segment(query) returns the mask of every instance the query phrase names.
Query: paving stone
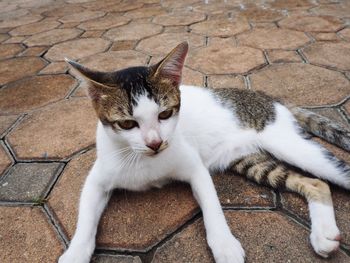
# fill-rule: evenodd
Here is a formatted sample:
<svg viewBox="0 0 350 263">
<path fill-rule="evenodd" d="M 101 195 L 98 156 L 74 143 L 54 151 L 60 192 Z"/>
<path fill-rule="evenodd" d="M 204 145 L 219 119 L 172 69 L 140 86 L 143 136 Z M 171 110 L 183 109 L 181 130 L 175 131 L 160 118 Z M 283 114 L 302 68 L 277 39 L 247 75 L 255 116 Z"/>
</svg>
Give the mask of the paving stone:
<svg viewBox="0 0 350 263">
<path fill-rule="evenodd" d="M 0 42 L 2 42 L 10 38 L 11 37 L 7 34 L 0 33 Z"/>
<path fill-rule="evenodd" d="M 187 32 L 189 31 L 187 26 L 168 26 L 164 28 L 164 33 L 179 33 L 183 32 L 181 33 Z"/>
<path fill-rule="evenodd" d="M 0 14 L 0 19 L 3 20 L 9 20 L 20 17 L 27 15 L 30 12 L 26 9 L 19 9 L 15 10 L 8 10 L 7 12 L 3 11 Z"/>
<path fill-rule="evenodd" d="M 134 257 L 130 256 L 109 256 L 105 255 L 105 256 L 100 255 L 98 256 L 93 256 L 92 261 L 90 262 L 95 263 L 142 263 L 140 258 L 138 256 Z"/>
<path fill-rule="evenodd" d="M 251 75 L 250 77 L 252 89 L 261 90 L 266 92 L 287 102 L 299 105 L 310 105 L 317 106 L 337 103 L 349 94 L 349 81 L 340 73 L 312 65 L 296 63 L 291 63 L 287 64 L 276 64 Z"/>
<path fill-rule="evenodd" d="M 274 10 L 265 8 L 266 9 L 259 8 L 253 7 L 255 8 L 247 8 L 234 13 L 236 15 L 234 16 L 243 17 L 252 22 L 275 21 L 280 19 L 284 17 L 283 13 L 279 11 Z"/>
<path fill-rule="evenodd" d="M 171 49 L 175 47 L 180 43 L 184 41 L 188 42 L 191 48 L 190 52 L 196 48 L 202 46 L 206 43 L 204 41 L 204 37 L 195 34 L 187 33 L 162 33 L 162 34 L 148 38 L 143 40 L 137 45 L 136 49 L 143 51 L 151 55 L 164 55 L 170 53 Z M 164 43 L 168 43 L 165 46 Z"/>
<path fill-rule="evenodd" d="M 251 27 L 258 28 L 277 28 L 277 25 L 275 23 L 269 22 L 252 22 L 254 23 L 249 23 L 253 26 Z"/>
<path fill-rule="evenodd" d="M 338 41 L 340 40 L 336 33 L 314 33 L 313 32 L 312 37 L 319 41 Z"/>
<path fill-rule="evenodd" d="M 85 30 L 104 30 L 123 25 L 127 24 L 130 20 L 130 19 L 125 17 L 118 14 L 109 14 L 103 17 L 82 23 L 78 27 Z"/>
<path fill-rule="evenodd" d="M 303 49 L 303 52 L 309 61 L 314 64 L 328 66 L 340 69 L 341 70 L 350 70 L 350 56 L 348 56 L 350 49 L 350 43 L 341 42 L 337 43 L 324 43 L 318 42 L 320 43 L 315 43 Z"/>
<path fill-rule="evenodd" d="M 66 96 L 71 89 L 76 85 L 76 81 L 68 75 L 53 75 L 51 76 L 36 76 L 18 81 L 8 85 L 0 90 L 0 111 L 7 114 L 17 114 L 26 112 L 62 99 Z"/>
<path fill-rule="evenodd" d="M 66 73 L 68 70 L 68 66 L 66 62 L 53 62 L 49 64 L 48 64 L 45 68 L 38 73 L 42 74 L 57 74 Z"/>
<path fill-rule="evenodd" d="M 91 31 L 86 31 L 79 37 L 84 38 L 98 38 L 102 36 L 102 34 L 106 31 L 100 30 L 89 30 Z"/>
<path fill-rule="evenodd" d="M 44 32 L 56 28 L 60 25 L 60 23 L 56 21 L 46 20 L 44 20 L 42 21 L 25 25 L 18 27 L 9 32 L 12 36 L 17 36 L 32 35 Z"/>
<path fill-rule="evenodd" d="M 112 51 L 131 50 L 134 49 L 137 43 L 137 41 L 135 40 L 124 40 L 122 41 L 118 41 L 114 42 L 111 48 L 109 49 Z"/>
<path fill-rule="evenodd" d="M 133 10 L 126 13 L 125 12 L 125 16 L 135 19 L 137 18 L 152 17 L 157 15 L 161 15 L 166 13 L 166 10 L 160 6 L 149 6 L 151 7 L 146 7 L 138 9 Z"/>
<path fill-rule="evenodd" d="M 315 16 L 306 16 L 298 17 L 293 16 L 286 18 L 278 22 L 279 26 L 282 27 L 295 30 L 308 32 L 333 32 L 337 31 L 342 28 L 343 24 L 339 19 L 332 17 L 327 16 L 329 17 L 323 16 L 325 17 Z"/>
<path fill-rule="evenodd" d="M 162 26 L 149 23 L 145 24 L 135 23 L 131 23 L 126 25 L 111 29 L 107 31 L 103 36 L 113 41 L 128 40 L 137 40 L 154 35 L 159 34 L 162 30 Z"/>
<path fill-rule="evenodd" d="M 210 36 L 227 37 L 232 36 L 245 31 L 249 30 L 250 28 L 248 21 L 246 20 L 238 19 L 240 20 L 223 20 L 219 19 L 221 20 L 209 20 L 195 24 L 190 27 L 193 33 L 201 34 L 203 35 Z"/>
<path fill-rule="evenodd" d="M 3 201 L 35 202 L 39 202 L 44 199 L 49 189 L 54 182 L 57 175 L 58 170 L 63 168 L 63 165 L 58 163 L 18 163 L 12 167 L 6 177 L 1 181 L 0 186 L 0 200 Z"/>
<path fill-rule="evenodd" d="M 83 22 L 89 20 L 90 20 L 101 17 L 105 15 L 105 12 L 99 11 L 91 11 L 87 10 L 87 11 L 80 12 L 72 14 L 67 15 L 59 19 L 59 21 L 63 23 L 78 22 Z"/>
<path fill-rule="evenodd" d="M 15 58 L 7 60 L 1 61 L 0 62 L 0 85 L 2 85 L 12 81 L 20 79 L 24 77 L 30 76 L 34 74 L 44 67 L 46 65 L 45 61 L 40 58 L 34 57 L 18 57 L 20 58 Z"/>
<path fill-rule="evenodd" d="M 63 247 L 61 243 L 57 238 L 57 235 L 54 230 L 53 226 L 48 223 L 48 220 L 40 208 L 36 207 L 10 207 L 0 206 L 0 241 L 2 245 L 0 248 L 0 261 L 4 263 L 23 262 L 57 262 L 58 258 L 63 251 Z"/>
<path fill-rule="evenodd" d="M 344 107 L 347 113 L 348 113 L 348 117 L 350 117 L 350 100 L 348 100 L 344 105 Z"/>
<path fill-rule="evenodd" d="M 97 53 L 103 52 L 108 49 L 110 45 L 110 41 L 104 39 L 98 38 L 84 38 L 68 41 L 63 43 L 57 44 L 51 48 L 49 50 L 45 55 L 45 59 L 46 58 L 52 61 L 63 61 L 65 57 L 74 60 L 79 59 L 90 56 Z"/>
<path fill-rule="evenodd" d="M 192 24 L 196 22 L 202 21 L 206 18 L 204 14 L 203 13 L 191 12 L 182 11 L 180 12 L 174 12 L 157 16 L 153 19 L 154 23 L 166 26 L 179 25 L 188 25 Z"/>
<path fill-rule="evenodd" d="M 16 37 L 11 37 L 5 41 L 4 42 L 5 44 L 18 43 L 22 43 L 26 38 L 27 37 L 18 36 L 14 36 Z"/>
<path fill-rule="evenodd" d="M 324 15 L 340 17 L 341 18 L 346 17 L 350 17 L 350 6 L 348 5 L 335 4 L 333 5 L 321 5 L 312 9 L 311 10 L 312 13 L 319 15 Z"/>
<path fill-rule="evenodd" d="M 221 74 L 244 73 L 265 63 L 264 57 L 261 51 L 253 48 L 240 46 L 236 46 L 231 40 L 221 40 L 211 44 L 209 46 L 192 51 L 189 56 L 187 60 L 187 65 L 192 68 L 202 72 L 206 74 Z"/>
<path fill-rule="evenodd" d="M 64 23 L 59 26 L 60 29 L 69 28 L 75 28 L 81 23 L 79 22 L 66 22 L 68 23 Z"/>
<path fill-rule="evenodd" d="M 203 86 L 204 86 L 204 77 L 201 73 L 190 69 L 186 67 L 184 67 L 183 70 L 182 82 L 181 83 L 186 85 Z"/>
<path fill-rule="evenodd" d="M 132 10 L 138 9 L 142 7 L 143 5 L 143 3 L 139 3 L 135 2 L 134 3 L 130 2 L 127 2 L 123 3 L 119 3 L 112 5 L 107 6 L 100 8 L 99 9 L 99 10 L 107 12 L 126 12 Z"/>
<path fill-rule="evenodd" d="M 93 144 L 95 140 L 96 115 L 89 100 L 83 98 L 79 99 L 77 98 L 58 102 L 28 115 L 8 136 L 8 140 L 14 151 L 19 159 L 59 159 L 67 157 L 80 150 Z M 29 136 L 32 140 L 28 140 Z M 35 140 L 35 144 L 31 143 Z"/>
<path fill-rule="evenodd" d="M 12 161 L 10 157 L 8 152 L 7 151 L 4 147 L 5 147 L 1 142 L 0 145 L 0 177 L 6 169 L 12 164 Z"/>
<path fill-rule="evenodd" d="M 121 0 L 106 0 L 102 1 L 96 1 L 84 3 L 82 5 L 80 5 L 89 10 L 94 10 L 92 11 L 99 10 L 102 8 L 106 8 L 112 5 L 117 4 L 123 1 Z"/>
<path fill-rule="evenodd" d="M 178 0 L 175 2 L 172 0 L 162 0 L 161 3 L 162 6 L 164 7 L 178 9 L 176 8 L 188 7 L 192 7 L 193 4 L 200 2 L 199 0 Z"/>
<path fill-rule="evenodd" d="M 269 61 L 272 63 L 279 63 L 298 62 L 302 62 L 302 60 L 300 56 L 294 51 L 276 50 L 272 50 L 267 52 Z"/>
<path fill-rule="evenodd" d="M 5 15 L 11 11 L 15 10 L 16 8 L 17 10 L 17 5 L 15 4 L 2 2 L 0 3 L 1 13 L 5 14 Z"/>
<path fill-rule="evenodd" d="M 308 240 L 308 231 L 287 217 L 275 212 L 261 211 L 226 211 L 225 215 L 229 223 L 232 232 L 241 242 L 244 249 L 245 249 L 247 262 L 255 263 L 268 262 L 306 262 L 304 263 L 324 262 L 324 260 L 317 256 L 312 250 Z M 202 220 L 197 220 L 175 236 L 157 250 L 154 256 L 152 263 L 165 262 L 175 262 L 212 263 L 214 260 L 206 243 L 204 225 Z M 339 251 L 332 258 L 327 261 L 331 262 L 348 262 L 349 258 Z"/>
<path fill-rule="evenodd" d="M 0 115 L 0 139 L 3 135 L 4 137 L 5 132 L 14 124 L 18 117 L 17 115 Z"/>
<path fill-rule="evenodd" d="M 219 88 L 227 88 L 231 87 L 240 88 L 246 88 L 245 83 L 245 82 L 242 76 L 224 75 L 213 75 L 208 77 L 208 87 Z"/>
<path fill-rule="evenodd" d="M 0 60 L 8 58 L 10 58 L 21 52 L 24 48 L 22 45 L 18 44 L 3 44 L 1 45 L 0 46 Z"/>
<path fill-rule="evenodd" d="M 20 17 L 14 17 L 8 20 L 4 20 L 0 22 L 0 28 L 5 28 L 16 27 L 36 22 L 42 19 L 42 16 L 38 15 L 32 15 L 28 14 Z"/>
<path fill-rule="evenodd" d="M 29 46 L 47 45 L 47 46 L 51 45 L 68 40 L 72 39 L 78 36 L 82 33 L 82 31 L 78 29 L 55 29 L 48 31 L 37 34 L 34 35 L 25 40 L 24 43 Z"/>
<path fill-rule="evenodd" d="M 237 36 L 239 43 L 242 45 L 250 46 L 263 49 L 296 49 L 310 41 L 310 40 L 304 33 L 296 31 L 285 29 L 263 28 L 257 28 L 259 29 L 254 29 L 248 32 L 243 33 Z M 265 36 L 269 36 L 268 38 Z"/>
<path fill-rule="evenodd" d="M 345 119 L 336 109 L 332 108 L 323 108 L 317 109 L 308 109 L 316 113 L 324 116 L 327 118 L 340 124 L 346 129 L 350 130 L 350 123 L 347 121 Z"/>
<path fill-rule="evenodd" d="M 172 184 L 161 189 L 155 189 L 145 192 L 129 192 L 121 190 L 114 193 L 105 212 L 102 217 L 97 236 L 97 246 L 113 248 L 123 248 L 137 250 L 145 249 L 153 245 L 161 240 L 167 235 L 172 232 L 193 216 L 197 212 L 198 208 L 190 190 L 189 186 L 182 184 Z M 61 176 L 49 198 L 48 204 L 60 222 L 66 234 L 71 238 L 75 228 L 79 196 L 82 185 L 95 158 L 95 152 L 91 151 L 74 159 L 70 162 Z"/>
<path fill-rule="evenodd" d="M 139 66 L 146 65 L 149 58 L 148 56 L 139 52 L 129 50 L 131 51 L 110 51 L 105 53 L 101 53 L 91 57 L 83 59 L 79 62 L 88 67 L 96 70 L 103 71 L 110 71 L 119 70 L 128 67 L 135 66 Z"/>
<path fill-rule="evenodd" d="M 308 0 L 277 0 L 270 3 L 268 4 L 272 7 L 278 9 L 290 10 L 304 8 L 309 8 L 315 5 L 314 4 L 312 1 Z"/>
<path fill-rule="evenodd" d="M 348 28 L 350 27 L 346 28 L 340 31 L 339 33 L 342 37 L 348 41 L 350 41 L 350 28 Z"/>
<path fill-rule="evenodd" d="M 193 10 L 199 12 L 201 12 L 209 14 L 226 14 L 235 9 L 236 7 L 237 9 L 237 5 L 228 2 L 222 1 L 211 1 L 203 5 L 204 4 L 199 1 L 197 1 L 197 3 L 192 5 Z"/>
<path fill-rule="evenodd" d="M 47 49 L 47 47 L 45 46 L 37 46 L 35 47 L 30 47 L 24 50 L 20 55 L 21 56 L 41 56 Z"/>
</svg>

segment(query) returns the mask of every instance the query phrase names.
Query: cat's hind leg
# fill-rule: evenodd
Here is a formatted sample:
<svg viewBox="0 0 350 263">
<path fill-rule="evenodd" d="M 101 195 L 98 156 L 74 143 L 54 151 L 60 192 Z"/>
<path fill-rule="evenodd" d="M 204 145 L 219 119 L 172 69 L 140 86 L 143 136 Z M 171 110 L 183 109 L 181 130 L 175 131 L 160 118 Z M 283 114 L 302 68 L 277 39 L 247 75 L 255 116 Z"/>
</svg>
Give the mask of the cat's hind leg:
<svg viewBox="0 0 350 263">
<path fill-rule="evenodd" d="M 311 173 L 317 177 L 327 180 L 333 183 L 350 190 L 350 167 L 346 164 L 335 157 L 328 151 L 320 145 L 313 141 L 303 138 L 301 134 L 294 118 L 287 108 L 279 104 L 276 104 L 276 118 L 275 122 L 266 127 L 264 131 L 260 135 L 260 146 L 265 150 L 271 153 L 277 158 Z"/>
</svg>

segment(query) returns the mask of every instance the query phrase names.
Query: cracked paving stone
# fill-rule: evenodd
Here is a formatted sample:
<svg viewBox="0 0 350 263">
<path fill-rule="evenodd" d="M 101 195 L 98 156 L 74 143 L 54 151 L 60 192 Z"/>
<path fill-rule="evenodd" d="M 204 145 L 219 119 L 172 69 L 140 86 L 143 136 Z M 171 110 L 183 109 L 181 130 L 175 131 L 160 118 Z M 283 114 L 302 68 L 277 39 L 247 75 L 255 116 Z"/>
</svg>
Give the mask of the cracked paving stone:
<svg viewBox="0 0 350 263">
<path fill-rule="evenodd" d="M 188 42 L 191 48 L 190 52 L 196 48 L 205 45 L 204 38 L 205 37 L 194 34 L 186 33 L 162 33 L 162 34 L 148 38 L 143 40 L 137 45 L 136 49 L 143 51 L 151 55 L 164 55 L 171 51 L 171 49 L 175 47 L 180 43 L 184 41 Z M 165 42 L 168 45 L 164 45 Z"/>
<path fill-rule="evenodd" d="M 32 15 L 28 14 L 30 15 L 26 15 L 19 17 L 12 17 L 12 18 L 8 20 L 4 20 L 0 22 L 0 28 L 7 28 L 16 27 L 32 23 L 36 22 L 42 19 L 43 17 L 39 15 Z"/>
<path fill-rule="evenodd" d="M 68 75 L 53 75 L 51 76 L 36 76 L 24 79 L 10 84 L 1 89 L 0 90 L 0 111 L 7 114 L 15 114 L 23 113 L 59 100 L 63 99 L 76 84 L 76 80 Z"/>
<path fill-rule="evenodd" d="M 200 34 L 208 36 L 227 37 L 232 36 L 245 31 L 249 30 L 250 28 L 249 24 L 247 20 L 240 19 L 236 20 L 228 20 L 216 19 L 214 20 L 209 20 L 195 24 L 190 27 L 193 33 Z"/>
<path fill-rule="evenodd" d="M 91 11 L 87 10 L 87 11 L 80 12 L 72 14 L 67 15 L 59 19 L 60 22 L 64 23 L 79 22 L 83 22 L 89 20 L 95 19 L 101 17 L 105 15 L 105 12 L 97 11 Z"/>
<path fill-rule="evenodd" d="M 166 14 L 160 15 L 155 17 L 152 22 L 158 24 L 166 26 L 181 25 L 189 25 L 196 22 L 203 21 L 206 17 L 203 13 L 191 12 L 181 11 L 183 12 L 177 12 Z"/>
<path fill-rule="evenodd" d="M 89 146 L 93 145 L 95 141 L 96 115 L 89 99 L 81 98 L 73 98 L 75 99 L 66 100 L 58 102 L 31 113 L 8 135 L 8 140 L 18 158 L 21 159 L 60 159 L 68 157 L 74 153 Z M 31 143 L 35 140 L 35 144 Z M 26 139 L 31 137 L 31 140 Z"/>
<path fill-rule="evenodd" d="M 278 23 L 280 27 L 285 28 L 308 32 L 335 32 L 342 28 L 343 27 L 343 23 L 339 19 L 332 17 L 307 16 L 298 17 L 292 16 L 279 21 Z"/>
<path fill-rule="evenodd" d="M 242 89 L 246 88 L 244 79 L 242 76 L 224 75 L 213 75 L 208 77 L 208 87 L 217 88 L 242 88 Z"/>
<path fill-rule="evenodd" d="M 71 40 L 63 43 L 57 44 L 50 48 L 48 52 L 47 52 L 44 57 L 52 61 L 64 61 L 64 57 L 75 60 L 79 59 L 93 55 L 107 50 L 111 43 L 107 40 L 100 38 L 85 38 L 81 39 Z"/>
<path fill-rule="evenodd" d="M 95 255 L 97 256 L 93 256 L 91 263 L 142 263 L 140 258 L 137 255 L 136 257 L 130 256 L 110 256 L 104 255 L 106 256 L 100 255 Z"/>
<path fill-rule="evenodd" d="M 57 262 L 58 258 L 61 254 L 63 250 L 63 246 L 59 240 L 53 226 L 49 222 L 47 216 L 45 216 L 41 208 L 37 207 L 12 207 L 0 206 L 0 243 L 2 244 L 0 247 L 0 261 L 3 263 L 26 262 Z"/>
<path fill-rule="evenodd" d="M 287 217 L 278 213 L 269 211 L 226 211 L 225 215 L 232 232 L 241 242 L 246 254 L 246 262 L 255 263 L 286 262 L 321 263 L 325 261 L 315 254 L 309 244 L 308 237 L 309 233 L 306 229 Z M 201 218 L 185 228 L 156 250 L 152 263 L 169 262 L 174 262 L 183 263 L 187 262 L 196 263 L 213 263 L 214 260 L 206 242 L 204 224 Z M 343 253 L 339 251 L 326 262 L 348 262 L 349 258 Z"/>
<path fill-rule="evenodd" d="M 149 23 L 144 23 L 142 24 L 134 22 L 129 24 L 111 29 L 107 31 L 103 36 L 113 41 L 128 40 L 137 40 L 154 35 L 159 34 L 162 30 L 162 26 Z"/>
<path fill-rule="evenodd" d="M 16 80 L 33 75 L 46 66 L 46 62 L 40 58 L 34 57 L 17 57 L 19 58 L 7 59 L 9 60 L 0 61 L 0 85 L 3 85 L 12 81 Z"/>
<path fill-rule="evenodd" d="M 264 28 L 258 28 L 241 34 L 237 36 L 240 45 L 244 45 L 258 48 L 263 49 L 296 49 L 310 41 L 310 39 L 302 32 L 286 29 Z"/>
<path fill-rule="evenodd" d="M 75 38 L 81 34 L 83 30 L 68 28 L 64 29 L 52 29 L 52 30 L 33 35 L 25 40 L 24 43 L 25 44 L 29 46 L 35 46 L 44 45 L 48 46 L 56 44 L 56 43 L 66 41 Z"/>
<path fill-rule="evenodd" d="M 19 36 L 32 35 L 40 33 L 54 29 L 60 25 L 60 23 L 56 21 L 52 21 L 50 20 L 48 21 L 44 20 L 42 21 L 26 25 L 24 25 L 20 27 L 18 27 L 9 32 L 12 36 Z"/>
<path fill-rule="evenodd" d="M 89 68 L 101 71 L 110 71 L 119 70 L 127 67 L 136 66 L 141 66 L 146 64 L 149 58 L 149 56 L 136 51 L 131 50 L 129 51 L 110 51 L 105 53 L 101 53 L 78 61 L 85 66 Z"/>
<path fill-rule="evenodd" d="M 0 115 L 0 139 L 3 135 L 4 137 L 5 132 L 14 124 L 18 117 L 17 115 Z"/>
<path fill-rule="evenodd" d="M 44 199 L 46 194 L 50 187 L 53 183 L 57 175 L 58 170 L 63 168 L 63 165 L 58 163 L 16 163 L 9 171 L 5 178 L 1 181 L 0 186 L 0 201 L 38 202 Z"/>
<path fill-rule="evenodd" d="M 303 49 L 303 52 L 309 61 L 309 62 L 314 64 L 328 66 L 342 70 L 347 71 L 345 70 L 350 70 L 350 55 L 349 57 L 350 49 L 350 43 L 341 42 L 335 43 L 327 43 L 317 42 L 319 43 L 314 43 L 307 47 Z"/>
<path fill-rule="evenodd" d="M 0 45 L 0 60 L 10 58 L 21 52 L 24 48 L 22 45 L 18 44 L 4 44 Z"/>
<path fill-rule="evenodd" d="M 80 28 L 86 30 L 104 30 L 120 26 L 127 24 L 130 20 L 130 19 L 123 16 L 118 15 L 114 14 L 109 14 L 103 17 L 82 23 L 78 26 Z"/>
<path fill-rule="evenodd" d="M 302 62 L 302 60 L 298 53 L 294 51 L 276 50 L 272 50 L 267 52 L 268 57 L 270 62 L 275 63 L 283 63 L 298 62 Z"/>
<path fill-rule="evenodd" d="M 3 144 L 1 142 L 0 145 L 0 177 L 4 171 L 12 164 L 12 161 L 9 154 L 5 149 Z"/>
<path fill-rule="evenodd" d="M 290 63 L 288 64 L 276 64 L 252 74 L 250 78 L 252 89 L 256 90 L 260 90 L 272 95 L 283 100 L 284 101 L 298 105 L 307 105 L 318 106 L 337 103 L 349 94 L 349 81 L 345 78 L 343 74 L 323 68 L 311 65 L 298 63 Z"/>
<path fill-rule="evenodd" d="M 123 190 L 115 191 L 101 219 L 97 236 L 97 246 L 103 247 L 139 250 L 144 250 L 156 244 L 183 224 L 196 214 L 198 210 L 198 206 L 193 197 L 189 186 L 177 183 L 166 186 L 161 189 L 154 189 L 144 192 L 131 192 Z M 90 151 L 73 159 L 67 166 L 49 197 L 48 203 L 55 216 L 59 221 L 63 228 L 66 235 L 71 239 L 75 229 L 80 191 L 90 168 L 95 158 L 95 151 Z"/>
<path fill-rule="evenodd" d="M 206 47 L 193 50 L 189 55 L 187 61 L 187 65 L 192 68 L 207 74 L 222 74 L 245 73 L 252 69 L 265 64 L 265 60 L 261 51 L 250 47 L 236 46 L 233 41 L 229 39 L 230 40 L 219 40 Z"/>
</svg>

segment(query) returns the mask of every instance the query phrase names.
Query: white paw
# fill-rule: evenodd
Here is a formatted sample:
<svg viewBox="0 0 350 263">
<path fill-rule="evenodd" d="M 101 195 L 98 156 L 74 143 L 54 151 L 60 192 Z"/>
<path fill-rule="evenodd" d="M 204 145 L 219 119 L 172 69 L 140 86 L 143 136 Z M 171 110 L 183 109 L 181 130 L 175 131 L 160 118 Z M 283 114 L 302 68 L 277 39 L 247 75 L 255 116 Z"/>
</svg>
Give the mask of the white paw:
<svg viewBox="0 0 350 263">
<path fill-rule="evenodd" d="M 86 248 L 88 247 L 84 246 L 72 246 L 68 248 L 63 255 L 59 258 L 58 263 L 89 263 L 90 261 L 91 256 L 92 252 L 89 251 L 92 251 Z"/>
<path fill-rule="evenodd" d="M 208 239 L 208 243 L 211 249 L 216 263 L 244 263 L 244 259 L 245 255 L 244 251 L 239 241 L 231 234 L 228 234 L 223 237 L 217 236 L 218 237 Z"/>
<path fill-rule="evenodd" d="M 327 258 L 331 253 L 336 251 L 339 247 L 340 243 L 339 244 L 340 238 L 340 233 L 337 227 L 332 226 L 332 227 L 327 228 L 327 227 L 319 230 L 315 230 L 311 232 L 310 239 L 311 243 L 316 253 L 325 258 Z"/>
</svg>

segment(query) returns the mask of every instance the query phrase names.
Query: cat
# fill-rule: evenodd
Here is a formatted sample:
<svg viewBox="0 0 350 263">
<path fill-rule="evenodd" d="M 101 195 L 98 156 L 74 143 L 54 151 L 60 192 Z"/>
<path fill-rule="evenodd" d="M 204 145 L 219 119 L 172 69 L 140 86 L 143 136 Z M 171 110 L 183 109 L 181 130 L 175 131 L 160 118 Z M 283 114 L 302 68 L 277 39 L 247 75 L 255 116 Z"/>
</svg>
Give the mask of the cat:
<svg viewBox="0 0 350 263">
<path fill-rule="evenodd" d="M 300 193 L 307 199 L 312 223 L 310 239 L 315 252 L 323 257 L 327 257 L 339 247 L 340 233 L 336 224 L 329 185 L 319 179 L 323 179 L 350 190 L 350 168 L 343 162 L 337 159 L 317 143 L 305 137 L 300 125 L 312 132 L 346 147 L 350 145 L 349 134 L 344 132 L 338 126 L 329 124 L 322 118 L 318 120 L 312 113 L 298 108 L 291 109 L 261 92 L 231 88 L 225 89 L 214 89 L 181 85 L 182 70 L 188 50 L 188 43 L 184 42 L 175 47 L 166 57 L 157 64 L 147 67 L 133 67 L 111 72 L 100 72 L 89 69 L 71 60 L 66 60 L 79 76 L 86 82 L 89 96 L 99 119 L 96 138 L 97 158 L 86 180 L 82 190 L 76 231 L 68 249 L 59 259 L 59 263 L 88 263 L 95 248 L 95 237 L 99 220 L 113 189 L 120 188 L 136 191 L 162 186 L 172 179 L 189 183 L 202 211 L 208 244 L 217 263 L 240 263 L 245 261 L 245 253 L 239 241 L 232 235 L 224 216 L 211 176 L 210 172 L 231 169 L 259 183 Z M 312 174 L 319 178 L 305 177 L 296 170 L 290 169 L 287 163 Z"/>
</svg>

